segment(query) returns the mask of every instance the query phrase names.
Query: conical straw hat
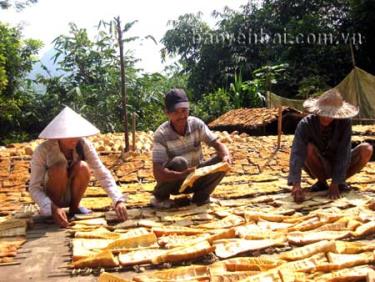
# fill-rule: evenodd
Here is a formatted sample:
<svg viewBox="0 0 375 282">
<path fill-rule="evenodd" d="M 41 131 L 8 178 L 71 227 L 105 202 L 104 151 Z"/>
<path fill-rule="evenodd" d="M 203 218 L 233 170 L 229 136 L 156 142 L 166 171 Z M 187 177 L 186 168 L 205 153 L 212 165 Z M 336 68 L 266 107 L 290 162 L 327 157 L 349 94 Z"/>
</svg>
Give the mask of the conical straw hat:
<svg viewBox="0 0 375 282">
<path fill-rule="evenodd" d="M 305 111 L 324 117 L 328 117 L 336 119 L 340 119 L 351 118 L 357 115 L 359 111 L 358 108 L 344 101 L 339 91 L 335 87 L 325 92 L 318 98 L 311 98 L 305 101 L 303 104 Z"/>
<path fill-rule="evenodd" d="M 46 127 L 39 135 L 39 138 L 50 139 L 56 139 L 73 138 L 89 136 L 94 135 L 100 132 L 97 128 L 81 116 L 68 107 L 66 106 Z"/>
</svg>

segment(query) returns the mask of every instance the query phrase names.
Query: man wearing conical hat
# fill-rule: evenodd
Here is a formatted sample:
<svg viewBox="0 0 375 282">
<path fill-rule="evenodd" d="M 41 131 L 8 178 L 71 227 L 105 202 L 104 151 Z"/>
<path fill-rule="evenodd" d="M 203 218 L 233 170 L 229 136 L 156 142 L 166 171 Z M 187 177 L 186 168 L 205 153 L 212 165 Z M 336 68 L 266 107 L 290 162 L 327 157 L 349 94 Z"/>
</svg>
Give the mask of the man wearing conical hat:
<svg viewBox="0 0 375 282">
<path fill-rule="evenodd" d="M 310 114 L 301 120 L 298 125 L 296 130 L 291 152 L 290 163 L 290 169 L 288 179 L 288 184 L 293 186 L 292 190 L 292 194 L 296 202 L 302 202 L 304 199 L 304 193 L 301 187 L 301 172 L 302 168 L 312 177 L 318 181 L 311 187 L 311 191 L 318 191 L 327 190 L 329 198 L 336 199 L 340 196 L 340 190 L 345 190 L 347 187 L 345 180 L 360 171 L 370 159 L 372 155 L 373 149 L 371 145 L 367 143 L 363 143 L 351 150 L 351 132 L 352 123 L 351 118 L 358 114 L 358 109 L 354 106 L 344 101 L 338 90 L 334 88 L 325 92 L 317 99 L 309 99 L 304 102 L 304 108 Z M 326 181 L 331 178 L 330 186 Z"/>
<path fill-rule="evenodd" d="M 91 143 L 84 138 L 99 133 L 98 129 L 68 107 L 65 107 L 47 126 L 40 134 L 39 138 L 48 139 L 37 147 L 32 157 L 31 166 L 31 175 L 29 189 L 32 199 L 39 205 L 41 215 L 48 216 L 52 216 L 57 224 L 62 227 L 68 227 L 68 217 L 63 207 L 69 207 L 69 215 L 90 213 L 90 211 L 79 205 L 90 179 L 90 169 L 111 198 L 117 215 L 120 220 L 127 220 L 127 212 L 123 197 L 108 169 L 106 169 L 99 158 L 95 149 Z"/>
</svg>

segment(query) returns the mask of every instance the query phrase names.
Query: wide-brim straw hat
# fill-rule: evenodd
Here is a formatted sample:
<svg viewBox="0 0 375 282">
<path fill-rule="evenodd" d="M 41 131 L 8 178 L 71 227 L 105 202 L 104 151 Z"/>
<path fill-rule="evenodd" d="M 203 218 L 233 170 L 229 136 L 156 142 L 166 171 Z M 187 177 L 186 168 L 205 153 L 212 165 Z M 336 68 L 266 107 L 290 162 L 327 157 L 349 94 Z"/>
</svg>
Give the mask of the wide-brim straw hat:
<svg viewBox="0 0 375 282">
<path fill-rule="evenodd" d="M 75 112 L 70 108 L 66 106 L 44 129 L 39 135 L 39 138 L 50 139 L 57 139 L 74 138 L 85 137 L 89 136 L 94 135 L 100 132 L 95 126 L 81 116 Z"/>
<path fill-rule="evenodd" d="M 357 107 L 348 103 L 343 100 L 342 96 L 339 91 L 335 87 L 323 93 L 320 97 L 316 98 L 311 98 L 307 100 L 302 104 L 306 112 L 318 115 L 323 117 L 327 117 L 337 119 L 342 119 L 351 118 L 357 115 L 359 111 Z"/>
</svg>

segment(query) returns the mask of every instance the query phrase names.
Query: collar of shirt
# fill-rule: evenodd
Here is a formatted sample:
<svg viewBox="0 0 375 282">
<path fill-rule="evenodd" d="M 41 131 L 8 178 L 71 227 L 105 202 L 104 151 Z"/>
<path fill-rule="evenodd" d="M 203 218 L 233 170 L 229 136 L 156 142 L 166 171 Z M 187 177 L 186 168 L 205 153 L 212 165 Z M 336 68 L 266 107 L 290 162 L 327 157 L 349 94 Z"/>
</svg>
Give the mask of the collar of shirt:
<svg viewBox="0 0 375 282">
<path fill-rule="evenodd" d="M 178 137 L 182 137 L 190 135 L 191 131 L 191 126 L 189 120 L 190 120 L 190 116 L 189 118 L 188 116 L 187 121 L 185 133 L 183 136 L 179 135 L 175 129 L 172 123 L 170 122 L 172 121 L 169 121 L 169 125 L 170 129 L 178 135 Z"/>
</svg>

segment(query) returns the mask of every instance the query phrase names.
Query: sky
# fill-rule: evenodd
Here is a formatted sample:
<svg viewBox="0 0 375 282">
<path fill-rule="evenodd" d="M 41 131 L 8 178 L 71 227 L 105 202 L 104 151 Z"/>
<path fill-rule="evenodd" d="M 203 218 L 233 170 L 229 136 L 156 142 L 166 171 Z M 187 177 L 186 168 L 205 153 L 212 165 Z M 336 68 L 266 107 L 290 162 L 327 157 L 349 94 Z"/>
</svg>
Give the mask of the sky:
<svg viewBox="0 0 375 282">
<path fill-rule="evenodd" d="M 161 72 L 166 65 L 161 62 L 160 51 L 163 47 L 159 41 L 162 37 L 168 28 L 167 22 L 178 18 L 178 16 L 187 13 L 196 13 L 199 11 L 203 12 L 203 19 L 212 26 L 217 22 L 210 14 L 215 10 L 222 11 L 225 6 L 235 10 L 246 4 L 250 0 L 160 0 L 156 1 L 148 0 L 137 0 L 133 1 L 119 0 L 39 0 L 37 3 L 17 13 L 14 9 L 0 10 L 0 21 L 7 22 L 12 25 L 23 24 L 23 37 L 43 40 L 44 46 L 39 54 L 41 56 L 53 47 L 51 43 L 57 36 L 63 34 L 67 35 L 69 30 L 68 24 L 73 21 L 79 28 L 87 28 L 92 36 L 95 34 L 96 26 L 100 20 L 110 21 L 115 17 L 120 16 L 122 22 L 138 21 L 131 29 L 131 35 L 143 37 L 147 35 L 151 35 L 159 42 L 157 45 L 151 40 L 144 41 L 131 48 L 135 50 L 135 57 L 142 60 L 137 66 L 143 68 L 145 72 Z"/>
</svg>

